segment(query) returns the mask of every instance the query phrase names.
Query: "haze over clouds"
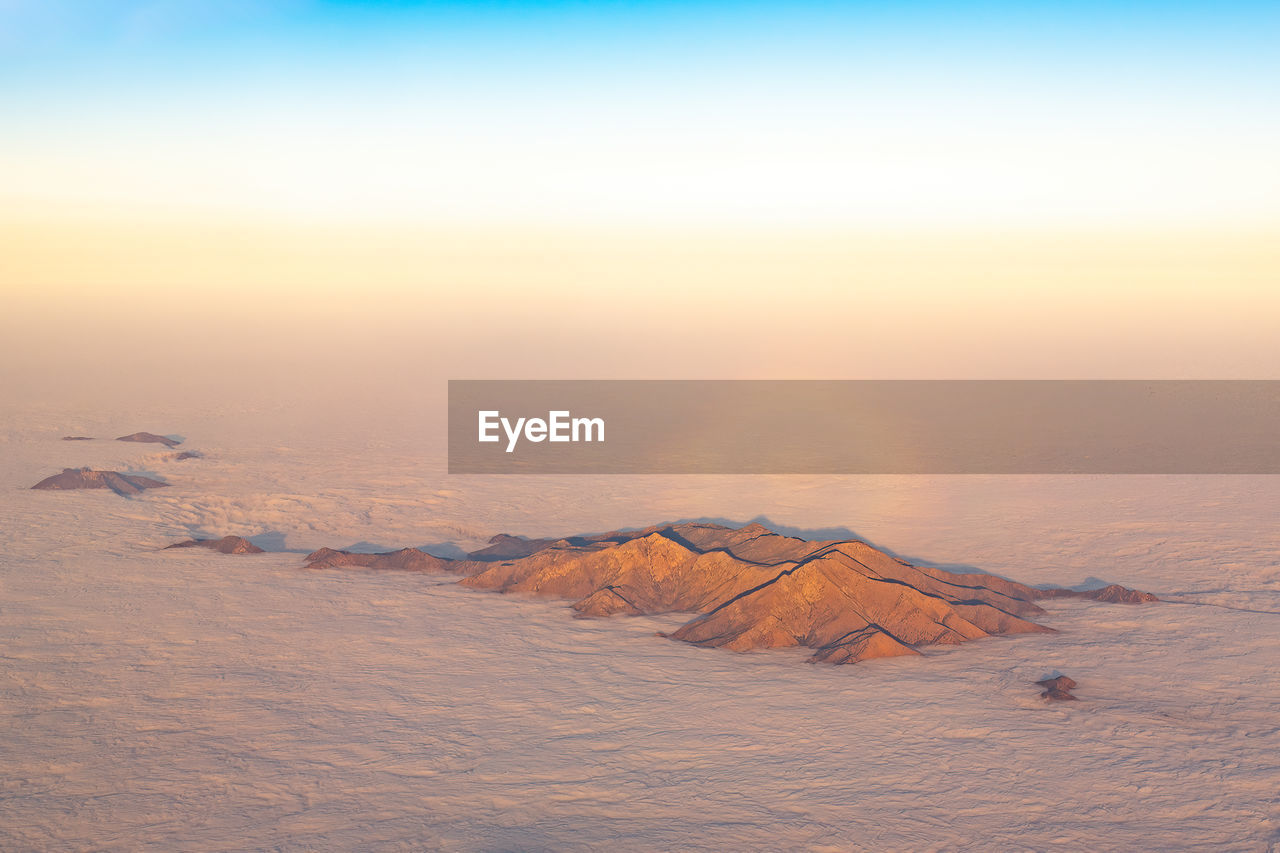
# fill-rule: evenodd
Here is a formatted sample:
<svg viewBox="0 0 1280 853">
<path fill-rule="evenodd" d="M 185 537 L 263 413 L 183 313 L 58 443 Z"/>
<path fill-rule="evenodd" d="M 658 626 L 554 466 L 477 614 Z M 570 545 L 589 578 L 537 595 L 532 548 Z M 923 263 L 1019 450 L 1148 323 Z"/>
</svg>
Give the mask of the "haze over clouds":
<svg viewBox="0 0 1280 853">
<path fill-rule="evenodd" d="M 284 410 L 275 425 L 230 409 L 192 419 L 187 443 L 209 451 L 203 460 L 171 461 L 165 448 L 115 441 L 61 442 L 70 411 L 7 417 L 0 443 L 0 588 L 7 661 L 0 675 L 0 775 L 11 795 L 0 800 L 0 837 L 10 847 L 432 849 L 881 849 L 1025 847 L 1256 850 L 1277 839 L 1280 735 L 1275 722 L 1279 539 L 1272 523 L 1279 498 L 1276 477 L 535 477 L 447 478 L 409 451 L 409 438 L 355 430 L 338 442 Z M 988 639 L 850 667 L 806 667 L 803 653 L 706 650 L 654 636 L 677 628 L 688 616 L 575 620 L 567 603 L 467 591 L 420 574 L 301 569 L 306 551 L 325 545 L 476 545 L 502 530 L 548 537 L 704 514 L 746 521 L 765 507 L 774 525 L 825 537 L 855 534 L 919 562 L 977 568 L 1036 584 L 1118 579 L 1154 591 L 1169 603 L 1138 606 L 1050 600 L 1041 619 L 1060 633 Z M 20 488 L 68 461 L 104 468 L 157 470 L 174 484 L 130 501 L 102 491 L 31 491 Z M 225 534 L 261 537 L 294 552 L 235 556 L 165 544 Z M 1061 670 L 1079 683 L 1078 702 L 1046 705 L 1035 682 Z M 101 435 L 123 431 L 135 413 L 99 411 L 76 422 Z"/>
</svg>

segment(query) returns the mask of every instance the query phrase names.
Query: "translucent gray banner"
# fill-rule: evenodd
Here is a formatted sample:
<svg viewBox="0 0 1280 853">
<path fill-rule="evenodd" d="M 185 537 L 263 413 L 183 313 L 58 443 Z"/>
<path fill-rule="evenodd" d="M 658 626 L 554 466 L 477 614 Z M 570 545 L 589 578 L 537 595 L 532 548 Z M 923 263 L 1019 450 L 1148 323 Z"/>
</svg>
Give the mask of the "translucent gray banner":
<svg viewBox="0 0 1280 853">
<path fill-rule="evenodd" d="M 1033 473 L 1144 474 L 1280 473 L 1280 380 L 1079 381 L 926 380 L 922 381 L 814 381 L 800 380 L 692 381 L 604 380 L 595 381 L 455 380 L 449 382 L 449 473 L 518 474 L 1028 474 Z"/>
</svg>

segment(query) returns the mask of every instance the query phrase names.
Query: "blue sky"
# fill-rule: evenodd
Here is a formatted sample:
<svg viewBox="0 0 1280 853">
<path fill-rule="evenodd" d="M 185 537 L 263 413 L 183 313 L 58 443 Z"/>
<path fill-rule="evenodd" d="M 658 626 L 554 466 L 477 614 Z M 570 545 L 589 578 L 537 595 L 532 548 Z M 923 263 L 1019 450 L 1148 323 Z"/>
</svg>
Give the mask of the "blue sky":
<svg viewBox="0 0 1280 853">
<path fill-rule="evenodd" d="M 815 71 L 881 67 L 916 73 L 963 64 L 962 71 L 1050 76 L 1069 73 L 1092 79 L 1114 73 L 1210 78 L 1274 89 L 1280 10 L 1268 3 L 844 3 L 385 3 L 241 2 L 6 0 L 0 3 L 0 35 L 7 86 L 45 82 L 20 75 L 48 76 L 52 85 L 92 84 L 87 75 L 143 74 L 163 70 L 188 79 L 230 70 L 227 64 L 244 64 L 260 72 L 287 73 L 296 63 L 308 68 L 379 68 L 405 62 L 428 69 L 432 64 L 481 65 L 508 85 L 521 82 L 501 76 L 515 69 L 551 74 L 564 69 L 659 72 L 672 64 L 706 73 L 727 72 L 805 74 Z"/>
<path fill-rule="evenodd" d="M 469 3 L 35 2 L 0 0 L 0 100 L 9 129 L 0 151 L 10 203 L 196 207 L 287 215 L 529 219 L 787 219 L 827 222 L 1077 219 L 1271 220 L 1280 183 L 1272 152 L 1280 145 L 1280 8 L 1277 4 L 1139 3 Z"/>
</svg>

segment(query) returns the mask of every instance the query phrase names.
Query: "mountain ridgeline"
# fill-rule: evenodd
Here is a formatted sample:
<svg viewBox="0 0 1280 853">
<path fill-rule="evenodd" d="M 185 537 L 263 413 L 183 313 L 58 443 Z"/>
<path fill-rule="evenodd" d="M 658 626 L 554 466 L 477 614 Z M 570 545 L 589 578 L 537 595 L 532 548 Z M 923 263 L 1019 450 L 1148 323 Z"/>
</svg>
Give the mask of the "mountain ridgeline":
<svg viewBox="0 0 1280 853">
<path fill-rule="evenodd" d="M 503 535 L 493 537 L 489 546 L 454 561 L 409 548 L 377 555 L 322 549 L 306 557 L 309 568 L 347 568 L 446 572 L 462 575 L 461 584 L 479 590 L 540 595 L 568 600 L 581 617 L 689 612 L 694 617 L 667 637 L 701 646 L 743 650 L 802 647 L 812 650 L 810 661 L 842 664 L 882 657 L 920 654 L 921 647 L 956 644 L 993 635 L 1053 632 L 1031 619 L 1043 612 L 1036 599 L 1073 596 L 1123 603 L 1154 601 L 1156 597 L 1117 586 L 1096 594 L 1066 590 L 1041 590 L 983 573 L 957 573 L 910 564 L 857 540 L 815 542 L 777 534 L 756 523 L 738 529 L 705 523 L 685 523 L 556 540 L 529 540 Z"/>
</svg>

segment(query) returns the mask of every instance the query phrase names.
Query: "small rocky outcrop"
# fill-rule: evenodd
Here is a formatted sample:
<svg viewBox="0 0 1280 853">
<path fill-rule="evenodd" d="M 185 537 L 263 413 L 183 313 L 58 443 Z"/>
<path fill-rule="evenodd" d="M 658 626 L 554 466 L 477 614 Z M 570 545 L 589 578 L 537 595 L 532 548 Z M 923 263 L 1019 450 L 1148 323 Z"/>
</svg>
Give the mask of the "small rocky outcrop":
<svg viewBox="0 0 1280 853">
<path fill-rule="evenodd" d="M 251 554 L 264 553 L 264 550 L 243 537 L 229 535 L 218 539 L 194 539 L 172 544 L 165 549 L 201 547 L 224 554 Z"/>
<path fill-rule="evenodd" d="M 128 497 L 137 494 L 146 489 L 169 486 L 169 484 L 138 475 L 127 474 L 111 471 L 99 471 L 86 467 L 77 469 L 65 468 L 62 473 L 46 478 L 30 488 L 37 490 L 60 490 L 108 488 L 119 495 Z"/>
<path fill-rule="evenodd" d="M 198 451 L 189 450 L 176 453 L 170 457 L 176 461 L 179 461 L 191 459 L 202 458 L 204 454 Z"/>
<path fill-rule="evenodd" d="M 93 437 L 74 435 L 68 435 L 70 436 L 65 436 L 60 440 L 67 441 L 85 441 L 94 440 Z"/>
<path fill-rule="evenodd" d="M 1034 682 L 1044 689 L 1040 697 L 1052 701 L 1074 701 L 1079 699 L 1070 692 L 1077 687 L 1077 683 L 1072 679 L 1064 675 L 1054 677 Z"/>
<path fill-rule="evenodd" d="M 1036 598 L 1041 599 L 1076 598 L 1112 603 L 1139 604 L 1160 601 L 1155 595 L 1150 593 L 1128 588 L 1118 584 L 1112 584 L 1098 589 L 1081 591 L 1062 588 L 1036 590 Z"/>
<path fill-rule="evenodd" d="M 322 548 L 306 556 L 307 567 L 316 569 L 346 567 L 379 570 L 391 570 L 433 572 L 448 571 L 455 562 L 429 554 L 416 548 L 406 548 L 395 551 L 376 553 L 358 553 L 326 548 Z"/>
<path fill-rule="evenodd" d="M 532 540 L 506 534 L 497 534 L 490 539 L 486 547 L 467 554 L 469 559 L 484 562 L 526 557 L 552 545 L 557 540 L 541 539 Z"/>
<path fill-rule="evenodd" d="M 118 437 L 117 441 L 149 443 L 159 443 L 171 448 L 176 446 L 182 442 L 164 436 L 146 432 L 138 432 L 130 435 Z"/>
</svg>

